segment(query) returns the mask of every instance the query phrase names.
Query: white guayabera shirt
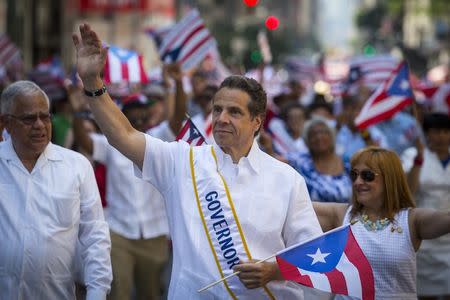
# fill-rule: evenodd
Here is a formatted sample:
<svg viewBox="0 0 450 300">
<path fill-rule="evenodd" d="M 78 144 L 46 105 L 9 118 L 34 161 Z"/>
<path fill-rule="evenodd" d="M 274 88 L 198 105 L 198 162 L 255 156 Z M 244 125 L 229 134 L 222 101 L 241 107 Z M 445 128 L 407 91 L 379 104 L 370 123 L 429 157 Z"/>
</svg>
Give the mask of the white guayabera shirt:
<svg viewBox="0 0 450 300">
<path fill-rule="evenodd" d="M 15 152 L 10 139 L 0 144 L 0 299 L 75 299 L 74 278 L 76 270 L 81 267 L 84 271 L 84 277 L 87 288 L 87 299 L 104 299 L 110 287 L 112 276 L 110 257 L 110 241 L 108 228 L 104 219 L 99 194 L 92 167 L 87 159 L 80 154 L 50 143 L 41 155 L 31 173 L 25 168 Z M 82 262 L 76 259 L 78 250 Z"/>
<path fill-rule="evenodd" d="M 291 167 L 269 156 L 260 150 L 255 141 L 247 157 L 241 159 L 238 164 L 233 164 L 231 157 L 223 152 L 217 145 L 213 145 L 218 161 L 218 167 L 226 181 L 244 234 L 250 251 L 254 259 L 263 259 L 284 248 L 322 233 L 318 220 L 313 210 L 304 179 Z M 192 181 L 189 158 L 189 145 L 183 141 L 179 142 L 167 143 L 146 134 L 146 148 L 142 173 L 136 167 L 136 174 L 154 185 L 164 195 L 173 245 L 173 262 L 171 283 L 169 291 L 169 299 L 230 299 L 229 294 L 222 283 L 202 293 L 197 293 L 198 289 L 220 278 L 219 272 L 208 242 L 199 214 Z M 303 292 L 297 284 L 285 281 L 272 282 L 267 285 L 277 299 L 303 299 Z M 242 294 L 236 295 L 240 299 L 252 299 L 252 290 L 248 290 Z"/>
</svg>

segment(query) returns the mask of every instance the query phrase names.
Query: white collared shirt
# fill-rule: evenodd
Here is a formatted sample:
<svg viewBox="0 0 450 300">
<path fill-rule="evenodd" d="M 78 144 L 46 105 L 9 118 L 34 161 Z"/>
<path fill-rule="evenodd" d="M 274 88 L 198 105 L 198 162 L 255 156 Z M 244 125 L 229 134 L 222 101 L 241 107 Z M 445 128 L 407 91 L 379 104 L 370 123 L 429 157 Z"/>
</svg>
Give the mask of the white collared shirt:
<svg viewBox="0 0 450 300">
<path fill-rule="evenodd" d="M 87 288 L 87 299 L 104 299 L 110 287 L 112 276 L 110 257 L 110 241 L 108 227 L 104 219 L 99 194 L 92 167 L 87 159 L 80 154 L 50 143 L 38 159 L 31 173 L 25 168 L 15 152 L 10 139 L 0 144 L 0 299 L 74 299 L 74 274 L 77 269 L 82 267 Z M 80 252 L 82 266 L 77 266 L 76 249 Z"/>
<path fill-rule="evenodd" d="M 137 239 L 141 238 L 148 239 L 164 235 L 168 235 L 168 227 L 163 198 L 161 194 L 154 186 L 147 182 L 134 176 L 133 163 L 113 147 L 109 144 L 105 136 L 95 133 L 90 135 L 93 142 L 93 159 L 106 165 L 107 178 L 106 181 L 106 197 L 107 205 L 105 209 L 105 217 L 112 231 L 129 239 Z"/>
<path fill-rule="evenodd" d="M 269 156 L 260 150 L 255 141 L 247 157 L 241 159 L 238 164 L 233 164 L 231 157 L 223 152 L 217 145 L 213 146 L 217 155 L 219 169 L 227 182 L 241 226 L 251 253 L 254 259 L 263 259 L 289 246 L 317 235 L 322 232 L 310 200 L 304 179 L 291 167 Z M 220 278 L 198 211 L 193 188 L 189 164 L 189 145 L 183 141 L 171 143 L 165 143 L 146 134 L 146 148 L 142 174 L 136 167 L 136 174 L 151 182 L 161 191 L 165 198 L 174 251 L 171 283 L 169 291 L 169 299 L 228 299 L 229 295 L 222 283 L 200 294 L 196 293 L 198 289 Z M 296 283 L 285 282 L 271 282 L 267 285 L 278 299 L 302 299 L 303 293 Z M 246 295 L 236 295 L 241 299 L 251 299 Z"/>
</svg>

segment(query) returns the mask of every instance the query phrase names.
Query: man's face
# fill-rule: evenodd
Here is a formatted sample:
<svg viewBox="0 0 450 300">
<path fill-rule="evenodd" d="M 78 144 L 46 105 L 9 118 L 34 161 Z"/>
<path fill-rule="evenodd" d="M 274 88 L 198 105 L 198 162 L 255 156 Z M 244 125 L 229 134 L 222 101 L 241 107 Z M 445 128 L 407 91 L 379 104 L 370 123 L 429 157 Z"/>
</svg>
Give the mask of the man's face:
<svg viewBox="0 0 450 300">
<path fill-rule="evenodd" d="M 15 98 L 11 112 L 5 117 L 6 123 L 6 128 L 10 135 L 16 152 L 21 158 L 36 158 L 42 153 L 50 141 L 52 132 L 52 127 L 48 104 L 45 97 L 42 93 L 38 92 L 34 94 L 25 96 L 21 95 Z"/>
<path fill-rule="evenodd" d="M 245 92 L 239 89 L 221 88 L 215 95 L 213 100 L 212 119 L 214 139 L 218 145 L 224 148 L 224 150 L 229 148 L 235 151 L 247 151 L 253 142 L 254 134 L 259 128 L 262 121 L 260 116 L 252 117 L 249 111 L 248 106 L 251 97 Z"/>
</svg>

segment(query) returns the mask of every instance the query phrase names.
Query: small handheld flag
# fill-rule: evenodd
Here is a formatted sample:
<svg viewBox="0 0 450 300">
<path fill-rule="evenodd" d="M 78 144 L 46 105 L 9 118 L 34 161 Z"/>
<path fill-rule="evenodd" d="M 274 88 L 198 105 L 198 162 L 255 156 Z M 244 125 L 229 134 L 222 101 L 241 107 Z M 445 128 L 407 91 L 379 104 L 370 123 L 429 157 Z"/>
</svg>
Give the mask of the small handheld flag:
<svg viewBox="0 0 450 300">
<path fill-rule="evenodd" d="M 176 141 L 181 140 L 185 141 L 189 144 L 196 146 L 199 146 L 203 144 L 206 144 L 205 139 L 198 129 L 195 125 L 189 117 L 176 137 Z"/>
<path fill-rule="evenodd" d="M 397 67 L 391 74 L 391 75 L 372 95 L 366 102 L 358 115 L 355 119 L 355 125 L 361 130 L 380 122 L 388 119 L 408 105 L 412 104 L 414 96 L 409 79 L 409 71 L 406 63 L 402 62 Z"/>
<path fill-rule="evenodd" d="M 212 47 L 216 47 L 216 42 L 214 38 L 209 32 L 199 14 L 198 10 L 194 9 L 170 29 L 163 37 L 159 47 L 159 52 L 162 62 L 167 63 L 180 62 L 182 70 L 188 70 L 194 67 L 206 57 Z"/>
<path fill-rule="evenodd" d="M 335 229 L 305 243 L 301 243 L 290 247 L 278 253 L 276 259 L 283 277 L 287 280 L 291 280 L 306 286 L 336 294 L 340 294 L 357 297 L 363 300 L 370 300 L 374 299 L 374 278 L 371 266 L 354 237 L 349 224 Z"/>
</svg>

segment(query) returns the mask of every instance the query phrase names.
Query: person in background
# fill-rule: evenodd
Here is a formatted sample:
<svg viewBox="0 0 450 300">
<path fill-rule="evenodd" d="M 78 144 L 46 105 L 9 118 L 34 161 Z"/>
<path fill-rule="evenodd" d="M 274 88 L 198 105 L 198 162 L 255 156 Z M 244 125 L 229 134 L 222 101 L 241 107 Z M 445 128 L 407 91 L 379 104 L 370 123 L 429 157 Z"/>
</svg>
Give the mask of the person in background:
<svg viewBox="0 0 450 300">
<path fill-rule="evenodd" d="M 391 118 L 374 125 L 375 129 L 376 128 L 383 133 L 387 140 L 387 143 L 390 149 L 394 150 L 399 156 L 407 149 L 414 146 L 417 139 L 423 140 L 423 134 L 421 130 L 420 126 L 416 119 L 407 112 L 401 111 L 396 114 Z"/>
<path fill-rule="evenodd" d="M 414 147 L 405 150 L 401 157 L 404 169 L 407 174 L 408 183 L 416 201 L 418 207 L 435 209 L 441 211 L 448 211 L 450 207 L 450 119 L 448 115 L 440 113 L 433 113 L 424 115 L 423 128 L 426 143 L 424 148 L 420 142 Z M 423 241 L 420 249 L 417 253 L 417 285 L 419 299 L 450 299 L 450 236 L 446 235 L 436 239 Z"/>
<path fill-rule="evenodd" d="M 356 152 L 351 160 L 352 200 L 351 205 L 334 203 L 314 203 L 314 208 L 317 214 L 323 230 L 328 231 L 345 224 L 356 222 L 352 226 L 352 231 L 358 243 L 368 260 L 373 270 L 375 289 L 375 300 L 394 299 L 412 300 L 417 299 L 416 286 L 416 252 L 419 248 L 422 241 L 447 236 L 450 232 L 450 209 L 438 210 L 427 208 L 416 208 L 398 155 L 393 151 L 376 147 L 369 147 Z M 336 299 L 349 299 L 344 296 L 336 296 Z"/>
<path fill-rule="evenodd" d="M 292 152 L 287 155 L 287 162 L 302 175 L 304 176 L 306 181 L 312 201 L 331 202 L 338 202 L 345 203 L 349 202 L 351 195 L 351 182 L 349 176 L 350 168 L 349 161 L 344 161 L 335 153 L 335 129 L 329 126 L 328 120 L 317 116 L 305 123 L 303 131 L 303 138 L 308 148 L 309 152 Z"/>
<path fill-rule="evenodd" d="M 17 81 L 6 88 L 1 95 L 0 112 L 2 120 L 11 137 L 7 141 L 0 143 L 0 243 L 0 294 L 2 299 L 73 299 L 75 295 L 75 271 L 79 269 L 83 270 L 84 283 L 87 288 L 87 299 L 104 299 L 109 290 L 112 277 L 110 257 L 110 239 L 107 224 L 104 220 L 103 213 L 92 167 L 87 159 L 80 154 L 51 143 L 52 127 L 48 96 L 34 83 L 29 81 Z"/>
<path fill-rule="evenodd" d="M 272 118 L 268 125 L 267 131 L 271 134 L 274 150 L 278 155 L 285 156 L 290 152 L 298 152 L 300 153 L 309 151 L 302 137 L 302 133 L 305 121 L 305 109 L 300 103 L 292 102 L 283 107 L 278 118 Z"/>
<path fill-rule="evenodd" d="M 316 116 L 324 118 L 327 122 L 329 126 L 335 128 L 337 122 L 333 113 L 333 106 L 326 99 L 324 95 L 320 94 L 315 94 L 313 101 L 307 108 L 308 109 L 307 118 L 310 119 Z"/>
<path fill-rule="evenodd" d="M 342 157 L 345 160 L 349 161 L 352 155 L 357 151 L 367 146 L 378 146 L 384 148 L 388 148 L 387 140 L 383 133 L 375 127 L 372 126 L 365 130 L 358 130 L 354 123 L 355 118 L 359 113 L 364 103 L 356 97 L 352 96 L 345 96 L 342 100 L 342 106 L 343 110 L 339 119 L 340 119 L 339 129 L 336 138 L 336 153 Z"/>
<path fill-rule="evenodd" d="M 146 128 L 149 129 L 159 125 L 162 122 L 167 119 L 168 115 L 168 109 L 167 107 L 168 103 L 167 94 L 163 86 L 156 83 L 152 83 L 142 88 L 142 92 L 150 101 L 148 109 L 149 109 L 149 117 L 147 125 L 146 123 Z"/>
<path fill-rule="evenodd" d="M 110 145 L 104 135 L 95 133 L 88 134 L 84 127 L 82 118 L 75 118 L 73 128 L 75 137 L 80 146 L 88 152 L 94 160 L 106 165 L 106 193 L 107 205 L 105 209 L 105 215 L 110 228 L 112 246 L 111 255 L 113 278 L 111 292 L 108 299 L 130 299 L 134 288 L 138 299 L 159 299 L 162 288 L 161 279 L 162 271 L 168 260 L 168 227 L 162 195 L 154 186 L 134 176 L 133 171 L 133 163 Z M 127 96 L 122 103 L 122 111 L 135 129 L 144 132 L 149 118 L 149 100 L 145 95 L 138 93 Z M 80 107 L 80 100 L 72 96 L 72 106 L 76 117 Z"/>
</svg>

